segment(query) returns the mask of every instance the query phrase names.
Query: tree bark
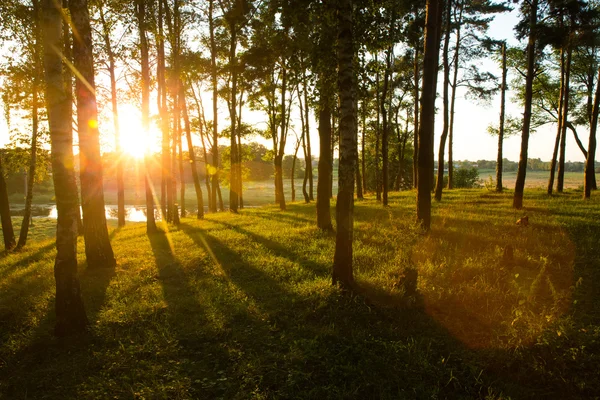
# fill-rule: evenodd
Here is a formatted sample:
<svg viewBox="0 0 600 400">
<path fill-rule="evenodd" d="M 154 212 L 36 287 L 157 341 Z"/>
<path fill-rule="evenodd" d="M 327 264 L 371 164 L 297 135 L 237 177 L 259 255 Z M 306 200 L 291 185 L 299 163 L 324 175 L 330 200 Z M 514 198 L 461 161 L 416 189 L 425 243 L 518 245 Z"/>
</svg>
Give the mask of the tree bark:
<svg viewBox="0 0 600 400">
<path fill-rule="evenodd" d="M 388 106 L 387 102 L 390 74 L 391 74 L 392 60 L 392 46 L 391 44 L 386 53 L 386 68 L 384 74 L 384 81 L 380 104 L 381 105 L 382 127 L 382 187 L 383 191 L 382 198 L 382 202 L 384 206 L 388 206 L 389 178 L 389 135 Z"/>
<path fill-rule="evenodd" d="M 376 129 L 375 133 L 376 137 L 375 152 L 375 177 L 376 201 L 382 201 L 381 190 L 381 182 L 379 161 L 380 145 L 380 140 L 381 136 L 380 127 L 381 103 L 380 96 L 380 79 L 378 61 L 377 53 L 375 53 L 375 61 L 377 65 L 376 78 Z"/>
<path fill-rule="evenodd" d="M 180 85 L 181 111 L 182 110 L 185 131 L 192 175 L 197 201 L 197 219 L 204 219 L 204 207 L 202 190 L 199 177 L 197 163 L 194 149 L 192 141 L 190 120 L 185 95 L 185 90 L 183 85 Z"/>
<path fill-rule="evenodd" d="M 423 81 L 419 135 L 417 202 L 417 220 L 425 231 L 429 231 L 431 224 L 431 195 L 433 175 L 433 156 L 435 109 L 436 90 L 439 56 L 441 20 L 444 0 L 427 0 L 426 11 L 425 42 L 423 72 Z"/>
<path fill-rule="evenodd" d="M 23 248 L 26 244 L 31 218 L 31 210 L 33 194 L 33 189 L 36 166 L 37 152 L 37 144 L 39 120 L 39 78 L 42 71 L 41 64 L 41 45 L 40 24 L 39 1 L 33 0 L 34 28 L 35 41 L 33 54 L 34 70 L 32 97 L 32 132 L 30 152 L 31 152 L 29 169 L 27 175 L 27 179 L 25 205 L 23 218 L 19 235 L 19 239 L 16 248 L 18 249 Z"/>
<path fill-rule="evenodd" d="M 237 116 L 236 118 L 237 106 L 237 57 L 236 53 L 237 43 L 237 30 L 235 22 L 229 22 L 230 38 L 230 45 L 229 62 L 231 70 L 231 78 L 232 84 L 231 88 L 230 109 L 231 130 L 230 134 L 230 186 L 229 207 L 231 212 L 237 213 L 239 197 L 238 190 L 238 181 L 237 183 L 239 163 L 237 151 L 236 130 Z"/>
<path fill-rule="evenodd" d="M 533 81 L 535 73 L 535 48 L 537 36 L 537 14 L 538 0 L 532 0 L 530 12 L 530 29 L 527 50 L 527 71 L 525 89 L 525 100 L 523 118 L 521 150 L 513 201 L 513 207 L 516 209 L 521 209 L 523 205 L 523 196 L 526 174 L 528 154 L 528 145 L 530 132 L 532 99 L 533 95 Z"/>
<path fill-rule="evenodd" d="M 589 141 L 588 146 L 588 151 L 585 165 L 584 182 L 584 199 L 589 199 L 591 195 L 591 191 L 594 187 L 595 181 L 595 166 L 596 140 L 598 117 L 600 110 L 600 67 L 598 73 L 597 84 L 593 107 Z"/>
<path fill-rule="evenodd" d="M 303 84 L 304 90 L 304 102 L 305 108 L 304 110 L 305 114 L 306 132 L 305 141 L 306 139 L 307 157 L 308 160 L 306 168 L 308 169 L 309 195 L 309 200 L 314 202 L 314 192 L 313 194 L 314 181 L 312 163 L 312 151 L 310 139 L 310 130 L 308 97 L 307 82 L 306 75 L 305 72 L 303 76 L 304 80 Z"/>
<path fill-rule="evenodd" d="M 419 81 L 420 81 L 419 77 L 420 65 L 418 61 L 419 49 L 417 45 L 414 50 L 415 56 L 413 68 L 414 90 L 414 109 L 413 154 L 413 187 L 416 188 L 418 187 L 418 165 L 419 143 Z"/>
<path fill-rule="evenodd" d="M 316 201 L 317 217 L 317 226 L 323 230 L 333 230 L 331 219 L 330 206 L 330 182 L 332 174 L 331 165 L 331 121 L 330 98 L 324 89 L 321 93 L 319 108 L 319 125 L 320 153 L 318 165 L 317 197 Z"/>
<path fill-rule="evenodd" d="M 208 14 L 210 37 L 211 69 L 212 97 L 213 107 L 213 122 L 212 126 L 213 130 L 213 145 L 211 149 L 212 157 L 212 166 L 211 173 L 212 179 L 211 192 L 210 196 L 211 212 L 217 212 L 217 193 L 219 193 L 219 201 L 221 212 L 224 209 L 219 185 L 219 165 L 218 142 L 218 95 L 217 66 L 216 59 L 217 51 L 215 35 L 215 23 L 213 14 L 214 8 L 214 0 L 209 0 L 209 16 Z"/>
<path fill-rule="evenodd" d="M 357 146 L 355 125 L 356 115 L 353 86 L 354 77 L 353 62 L 354 51 L 353 46 L 352 0 L 338 0 L 338 84 L 340 100 L 340 150 L 338 195 L 336 205 L 336 220 L 337 224 L 336 243 L 332 275 L 332 281 L 334 285 L 338 284 L 345 289 L 352 289 L 354 284 L 352 258 L 354 195 L 354 188 L 355 166 Z"/>
<path fill-rule="evenodd" d="M 12 222 L 10 214 L 10 207 L 7 190 L 2 163 L 1 156 L 0 159 L 0 216 L 2 228 L 5 250 L 9 251 L 15 247 L 16 243 Z"/>
<path fill-rule="evenodd" d="M 149 127 L 150 129 L 150 77 L 149 54 L 148 44 L 146 34 L 146 9 L 145 0 L 137 0 L 137 10 L 138 28 L 140 40 L 141 70 L 141 89 L 142 100 L 141 104 L 142 118 L 142 126 L 146 134 L 150 136 Z M 152 162 L 149 154 L 145 154 L 144 158 L 145 176 L 144 181 L 145 189 L 146 211 L 146 229 L 147 233 L 153 233 L 157 231 L 154 211 L 155 207 L 154 202 L 154 196 L 152 190 L 153 186 L 150 174 L 151 170 Z"/>
<path fill-rule="evenodd" d="M 442 192 L 444 185 L 443 181 L 444 175 L 444 157 L 446 142 L 449 131 L 449 97 L 450 75 L 449 54 L 449 50 L 451 23 L 451 16 L 452 0 L 449 0 L 445 12 L 444 44 L 442 52 L 443 64 L 443 129 L 440 139 L 438 155 L 438 167 L 435 191 L 435 201 L 441 201 L 442 197 Z"/>
<path fill-rule="evenodd" d="M 116 164 L 117 186 L 117 205 L 118 227 L 125 227 L 125 201 L 124 190 L 123 163 L 123 157 L 120 140 L 120 130 L 117 93 L 116 74 L 116 66 L 114 53 L 110 37 L 110 28 L 106 21 L 104 11 L 104 5 L 99 5 L 99 11 L 100 19 L 102 26 L 102 35 L 109 63 L 108 68 L 110 80 L 111 94 L 111 101 L 115 139 L 116 156 L 117 156 Z"/>
<path fill-rule="evenodd" d="M 568 113 L 570 90 L 570 76 L 572 53 L 572 46 L 568 44 L 565 72 L 565 83 L 564 90 L 563 109 L 561 127 L 561 139 L 558 169 L 557 184 L 557 191 L 562 194 L 564 187 L 565 160 L 566 146 L 566 135 L 567 129 Z"/>
<path fill-rule="evenodd" d="M 276 151 L 276 156 L 275 158 L 276 162 L 275 167 L 276 187 L 279 191 L 278 198 L 281 211 L 286 209 L 285 198 L 283 187 L 283 173 L 282 162 L 285 148 L 287 133 L 287 124 L 289 121 L 287 117 L 286 103 L 287 79 L 287 73 L 286 66 L 283 64 L 282 69 L 281 106 L 281 132 L 279 142 L 279 147 Z"/>
<path fill-rule="evenodd" d="M 86 257 L 88 266 L 93 268 L 102 267 L 113 268 L 116 264 L 113 251 L 110 243 L 106 221 L 103 187 L 103 174 L 99 140 L 97 107 L 96 102 L 91 30 L 87 0 L 69 0 L 69 7 L 74 31 L 78 32 L 73 43 L 73 60 L 74 68 L 79 72 L 79 77 L 76 81 L 77 116 L 78 126 L 80 170 L 85 247 Z"/>
<path fill-rule="evenodd" d="M 503 142 L 504 136 L 505 114 L 506 85 L 507 77 L 506 42 L 503 42 L 501 50 L 502 56 L 502 71 L 501 94 L 500 115 L 497 156 L 496 177 L 496 192 L 503 192 Z"/>
<path fill-rule="evenodd" d="M 57 210 L 56 253 L 54 269 L 56 288 L 55 306 L 56 314 L 55 335 L 62 336 L 78 333 L 85 331 L 88 322 L 83 303 L 77 272 L 77 211 L 79 207 L 75 177 L 70 115 L 71 103 L 66 91 L 60 54 L 62 25 L 61 10 L 53 0 L 42 0 L 42 38 L 44 45 L 44 60 L 46 87 L 46 103 L 51 142 L 51 153 Z"/>
</svg>

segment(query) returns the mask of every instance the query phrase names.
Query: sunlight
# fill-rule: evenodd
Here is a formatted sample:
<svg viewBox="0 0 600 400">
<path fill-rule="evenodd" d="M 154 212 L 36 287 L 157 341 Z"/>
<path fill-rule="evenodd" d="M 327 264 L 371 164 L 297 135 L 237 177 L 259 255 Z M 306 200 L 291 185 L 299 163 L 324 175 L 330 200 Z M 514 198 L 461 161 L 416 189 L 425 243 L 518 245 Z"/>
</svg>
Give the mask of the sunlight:
<svg viewBox="0 0 600 400">
<path fill-rule="evenodd" d="M 132 105 L 127 104 L 120 107 L 120 123 L 121 133 L 120 142 L 123 152 L 137 159 L 143 158 L 149 148 L 150 139 L 142 127 L 141 114 L 139 109 Z"/>
</svg>

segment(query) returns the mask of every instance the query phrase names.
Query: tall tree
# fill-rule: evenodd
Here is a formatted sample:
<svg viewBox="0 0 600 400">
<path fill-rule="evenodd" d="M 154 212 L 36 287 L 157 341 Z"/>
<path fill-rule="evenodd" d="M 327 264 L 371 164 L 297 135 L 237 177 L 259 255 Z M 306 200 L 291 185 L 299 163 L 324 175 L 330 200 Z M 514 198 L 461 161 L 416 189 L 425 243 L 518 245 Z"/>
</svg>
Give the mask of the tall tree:
<svg viewBox="0 0 600 400">
<path fill-rule="evenodd" d="M 427 0 L 426 11 L 425 40 L 421 102 L 421 108 L 419 132 L 417 203 L 417 220 L 425 230 L 429 230 L 431 223 L 431 195 L 433 175 L 433 160 L 435 105 L 438 66 L 439 58 L 441 19 L 444 6 L 444 0 Z"/>
<path fill-rule="evenodd" d="M 149 135 L 150 119 L 150 78 L 149 55 L 149 48 L 146 34 L 147 30 L 146 5 L 146 0 L 136 0 L 138 30 L 140 41 L 141 68 L 142 122 L 142 126 L 147 135 Z M 157 231 L 154 211 L 155 209 L 151 178 L 150 174 L 152 162 L 149 154 L 144 155 L 145 176 L 144 180 L 145 186 L 146 214 L 146 227 L 147 233 L 152 233 Z"/>
<path fill-rule="evenodd" d="M 42 0 L 42 36 L 44 47 L 44 60 L 46 87 L 46 102 L 51 141 L 53 176 L 56 197 L 57 213 L 56 247 L 57 251 L 54 268 L 54 274 L 56 282 L 56 296 L 55 301 L 56 317 L 55 334 L 61 336 L 84 331 L 88 322 L 83 304 L 77 272 L 77 234 L 78 200 L 72 149 L 71 121 L 70 114 L 71 103 L 65 89 L 61 58 L 62 20 L 61 15 L 63 11 L 54 0 Z"/>
<path fill-rule="evenodd" d="M 2 228 L 5 250 L 10 250 L 15 247 L 16 243 L 10 212 L 10 207 L 6 183 L 4 176 L 4 171 L 2 165 L 2 158 L 0 154 L 0 216 Z"/>
<path fill-rule="evenodd" d="M 336 207 L 336 219 L 337 225 L 336 242 L 332 275 L 332 281 L 334 285 L 338 284 L 345 289 L 351 289 L 354 283 L 352 263 L 352 257 L 354 197 L 354 183 L 357 146 L 355 124 L 356 118 L 354 82 L 355 76 L 353 65 L 354 54 L 353 37 L 353 15 L 352 0 L 338 0 L 338 87 L 340 99 L 340 150 L 339 173 L 339 186 Z"/>
<path fill-rule="evenodd" d="M 80 174 L 86 258 L 89 267 L 114 267 L 116 263 L 110 242 L 107 229 L 103 188 L 103 175 L 99 141 L 98 118 L 95 89 L 91 31 L 87 0 L 69 0 L 69 6 L 74 34 L 73 49 L 73 64 L 78 73 L 76 84 L 77 114 L 79 144 Z"/>
<path fill-rule="evenodd" d="M 204 207 L 202 190 L 199 177 L 196 157 L 192 141 L 191 130 L 191 126 L 187 108 L 187 104 L 185 94 L 184 85 L 182 84 L 180 88 L 181 92 L 180 97 L 182 103 L 181 105 L 184 122 L 185 132 L 187 142 L 190 164 L 197 201 L 197 219 L 202 219 L 204 216 Z"/>
<path fill-rule="evenodd" d="M 117 92 L 116 61 L 114 47 L 111 40 L 111 31 L 113 27 L 109 22 L 105 16 L 104 4 L 100 4 L 98 9 L 101 23 L 101 34 L 104 44 L 104 48 L 108 61 L 108 69 L 110 82 L 111 101 L 117 160 L 116 170 L 117 180 L 117 212 L 118 226 L 121 227 L 125 226 L 125 200 L 122 151 L 120 140 L 120 129 Z"/>
<path fill-rule="evenodd" d="M 501 90 L 500 113 L 500 118 L 498 136 L 497 165 L 496 163 L 496 192 L 503 192 L 503 144 L 505 129 L 505 105 L 507 73 L 506 43 L 505 40 L 501 44 L 501 57 L 502 73 Z"/>
<path fill-rule="evenodd" d="M 526 174 L 528 153 L 528 149 L 531 121 L 531 113 L 533 93 L 533 82 L 535 74 L 535 60 L 537 33 L 537 24 L 538 0 L 532 0 L 529 5 L 528 9 L 524 8 L 527 4 L 523 3 L 522 12 L 529 17 L 528 19 L 529 37 L 526 51 L 527 57 L 527 67 L 525 87 L 525 97 L 523 117 L 521 145 L 521 149 L 513 200 L 513 207 L 517 209 L 521 209 L 523 205 L 523 196 Z"/>
<path fill-rule="evenodd" d="M 588 151 L 585 164 L 584 185 L 584 199 L 589 199 L 591 195 L 591 191 L 594 186 L 594 168 L 596 149 L 596 137 L 598 120 L 598 116 L 600 112 L 600 69 L 599 67 L 598 72 L 597 84 L 592 111 L 592 117 L 588 147 Z"/>
</svg>

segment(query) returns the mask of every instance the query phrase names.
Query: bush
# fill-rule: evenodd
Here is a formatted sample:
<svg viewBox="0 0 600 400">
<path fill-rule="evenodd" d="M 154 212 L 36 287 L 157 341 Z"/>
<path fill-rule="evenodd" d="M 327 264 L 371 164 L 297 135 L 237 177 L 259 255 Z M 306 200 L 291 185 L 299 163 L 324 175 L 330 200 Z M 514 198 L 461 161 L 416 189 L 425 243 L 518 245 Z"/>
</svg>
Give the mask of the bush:
<svg viewBox="0 0 600 400">
<path fill-rule="evenodd" d="M 453 175 L 453 187 L 458 188 L 476 188 L 481 187 L 478 169 L 474 167 L 470 168 L 463 168 L 457 169 Z"/>
</svg>

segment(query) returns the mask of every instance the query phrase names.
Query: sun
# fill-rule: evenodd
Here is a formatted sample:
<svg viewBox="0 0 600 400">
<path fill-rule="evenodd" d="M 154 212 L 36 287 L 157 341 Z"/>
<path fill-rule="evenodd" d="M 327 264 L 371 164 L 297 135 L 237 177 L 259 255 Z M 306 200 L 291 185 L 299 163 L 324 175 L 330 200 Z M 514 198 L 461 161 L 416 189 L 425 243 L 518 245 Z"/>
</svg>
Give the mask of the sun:
<svg viewBox="0 0 600 400">
<path fill-rule="evenodd" d="M 149 150 L 149 144 L 151 141 L 150 135 L 143 130 L 140 110 L 132 105 L 123 105 L 120 110 L 120 143 L 122 151 L 132 157 L 139 159 L 143 158 Z"/>
</svg>

